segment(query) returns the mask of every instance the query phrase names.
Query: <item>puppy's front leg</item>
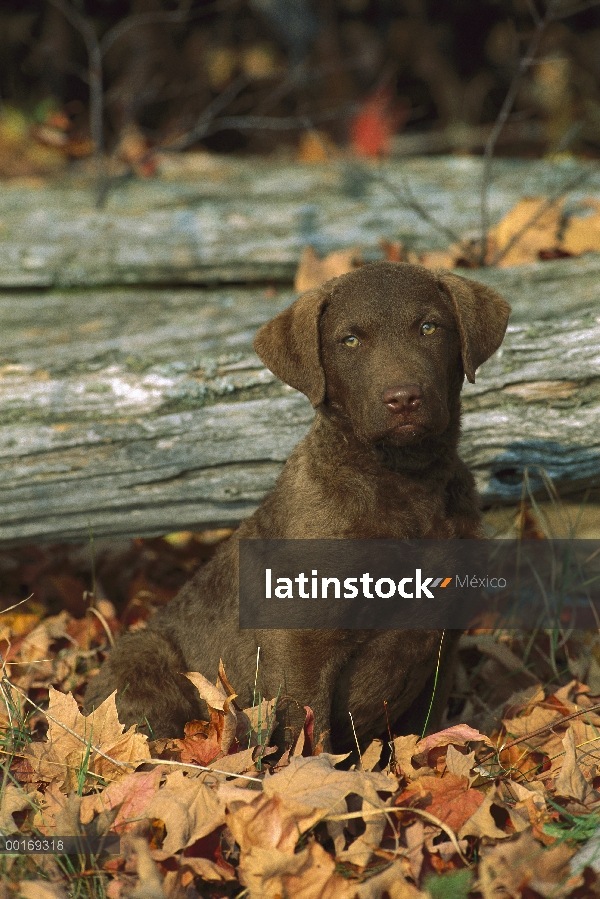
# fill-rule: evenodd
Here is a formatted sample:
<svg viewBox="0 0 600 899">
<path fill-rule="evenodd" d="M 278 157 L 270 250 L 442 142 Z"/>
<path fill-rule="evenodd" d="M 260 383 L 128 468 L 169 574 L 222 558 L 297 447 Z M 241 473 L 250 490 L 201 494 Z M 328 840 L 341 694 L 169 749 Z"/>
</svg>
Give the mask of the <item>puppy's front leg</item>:
<svg viewBox="0 0 600 899">
<path fill-rule="evenodd" d="M 183 736 L 184 725 L 189 721 L 201 718 L 208 718 L 206 704 L 200 698 L 196 689 L 184 675 L 187 667 L 179 650 L 167 636 L 149 628 L 121 636 L 97 676 L 89 682 L 85 698 L 85 710 L 90 713 L 115 691 L 119 721 L 128 728 L 136 724 L 153 738 Z"/>
<path fill-rule="evenodd" d="M 314 738 L 316 742 L 323 733 L 323 750 L 332 752 L 331 731 L 331 714 L 333 694 L 337 680 L 351 653 L 351 648 L 343 631 L 317 630 L 262 631 L 261 640 L 264 669 L 261 681 L 264 687 L 265 695 L 280 696 L 288 701 L 286 712 L 280 726 L 288 731 L 284 736 L 280 729 L 274 740 L 280 745 L 299 733 L 305 720 L 304 705 L 308 705 L 314 713 Z"/>
</svg>

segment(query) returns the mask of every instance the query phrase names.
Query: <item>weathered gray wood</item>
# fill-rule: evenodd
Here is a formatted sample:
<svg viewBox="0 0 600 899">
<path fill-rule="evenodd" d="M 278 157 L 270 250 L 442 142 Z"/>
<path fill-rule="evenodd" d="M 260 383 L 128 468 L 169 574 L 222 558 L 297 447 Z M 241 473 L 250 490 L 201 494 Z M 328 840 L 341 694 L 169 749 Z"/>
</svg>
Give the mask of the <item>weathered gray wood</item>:
<svg viewBox="0 0 600 899">
<path fill-rule="evenodd" d="M 0 293 L 0 542 L 46 539 L 87 539 L 89 525 L 96 535 L 147 534 L 237 522 L 252 511 L 272 484 L 288 454 L 309 427 L 313 413 L 306 398 L 283 385 L 262 367 L 250 348 L 257 327 L 292 301 L 292 291 L 224 287 L 212 290 L 121 289 L 72 293 Z M 548 280 L 555 321 L 528 321 L 532 308 L 539 309 L 540 281 L 510 271 L 492 273 L 517 312 L 501 351 L 482 368 L 476 384 L 465 387 L 463 457 L 473 468 L 487 500 L 513 500 L 519 497 L 524 466 L 542 464 L 563 488 L 590 483 L 600 475 L 600 313 L 597 302 L 575 318 L 572 311 L 586 304 L 575 299 L 581 279 L 585 299 L 590 289 L 586 267 L 583 276 Z M 557 314 L 568 295 L 571 315 L 562 322 Z"/>
<path fill-rule="evenodd" d="M 538 320 L 555 319 L 590 312 L 600 315 L 600 254 L 587 254 L 582 257 L 541 262 L 506 269 L 490 268 L 471 270 L 457 270 L 457 274 L 480 281 L 499 291 L 508 298 L 513 308 L 511 323 L 534 319 Z"/>
<path fill-rule="evenodd" d="M 278 280 L 291 282 L 302 248 L 309 243 L 322 253 L 357 245 L 368 260 L 380 257 L 379 240 L 399 239 L 413 249 L 447 247 L 449 237 L 409 206 L 413 198 L 443 226 L 462 236 L 479 228 L 479 186 L 482 159 L 459 157 L 393 160 L 381 167 L 377 164 L 340 161 L 310 167 L 270 160 L 230 160 L 205 156 L 186 172 L 180 156 L 177 165 L 184 178 L 123 181 L 115 185 L 103 210 L 94 209 L 92 184 L 57 183 L 34 190 L 9 184 L 0 191 L 0 287 L 55 287 L 120 284 L 192 284 Z M 489 200 L 492 220 L 497 220 L 524 194 L 558 195 L 581 176 L 585 178 L 572 197 L 600 194 L 600 170 L 592 163 L 555 164 L 541 161 L 496 160 Z"/>
</svg>

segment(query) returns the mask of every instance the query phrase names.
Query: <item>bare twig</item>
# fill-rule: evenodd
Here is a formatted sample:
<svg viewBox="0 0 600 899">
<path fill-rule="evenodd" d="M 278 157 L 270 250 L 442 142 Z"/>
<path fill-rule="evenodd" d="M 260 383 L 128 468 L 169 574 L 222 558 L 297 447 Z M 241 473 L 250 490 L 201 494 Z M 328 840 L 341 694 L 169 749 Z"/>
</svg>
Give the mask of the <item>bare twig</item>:
<svg viewBox="0 0 600 899">
<path fill-rule="evenodd" d="M 532 18 L 537 28 L 541 22 L 541 18 L 538 11 L 536 6 L 534 0 L 526 0 L 526 3 Z"/>
<path fill-rule="evenodd" d="M 120 761 L 113 758 L 105 753 L 98 747 L 90 743 L 88 738 L 83 737 L 67 725 L 54 717 L 49 711 L 42 708 L 29 698 L 27 694 L 14 684 L 10 686 L 19 694 L 37 711 L 74 737 L 85 746 L 90 746 L 90 749 L 111 763 L 118 767 L 134 770 L 137 764 L 141 764 L 141 762 L 133 763 Z"/>
<path fill-rule="evenodd" d="M 562 725 L 568 721 L 585 715 L 594 712 L 600 711 L 600 703 L 599 703 L 562 717 L 524 735 L 496 748 L 484 756 L 479 760 L 479 764 L 483 763 L 496 755 L 532 738 L 540 735 Z"/>
<path fill-rule="evenodd" d="M 240 92 L 241 88 L 234 92 L 233 88 L 238 81 L 246 80 L 241 76 L 235 81 L 204 110 L 195 126 L 188 132 L 178 138 L 173 142 L 167 142 L 165 148 L 172 150 L 181 150 L 202 139 L 223 130 L 236 129 L 241 131 L 246 130 L 256 130 L 289 131 L 307 127 L 308 118 L 306 115 L 285 117 L 275 116 L 263 116 L 248 114 L 227 116 L 219 118 L 214 117 L 215 107 L 218 101 L 218 106 L 224 106 L 234 98 L 234 94 Z M 323 111 L 311 117 L 311 124 L 327 121 L 346 115 L 348 111 L 348 106 Z M 353 109 L 355 104 L 350 104 Z"/>
<path fill-rule="evenodd" d="M 545 13 L 541 17 L 533 0 L 526 0 L 534 23 L 534 32 L 526 51 L 520 61 L 496 120 L 485 145 L 480 200 L 481 242 L 479 264 L 484 265 L 486 261 L 489 227 L 489 191 L 491 180 L 493 154 L 500 135 L 506 124 L 515 102 L 525 74 L 535 61 L 536 54 L 545 31 L 552 22 L 572 15 L 599 4 L 600 0 L 592 0 L 560 10 L 561 0 L 549 0 Z M 491 264 L 496 264 L 543 212 L 539 212 L 534 220 L 526 224 L 499 256 L 495 257 Z M 559 198 L 557 197 L 551 201 L 551 205 Z M 572 139 L 572 134 L 568 134 L 568 139 Z M 563 139 L 562 143 L 568 142 Z"/>
<path fill-rule="evenodd" d="M 88 84 L 90 108 L 89 112 L 90 132 L 94 147 L 97 182 L 97 206 L 103 205 L 108 189 L 104 157 L 104 131 L 103 58 L 116 42 L 126 33 L 133 28 L 148 24 L 161 22 L 179 24 L 214 11 L 219 11 L 234 4 L 238 0 L 218 0 L 191 13 L 185 6 L 175 11 L 159 11 L 136 14 L 128 17 L 115 25 L 99 40 L 94 27 L 90 21 L 84 16 L 67 0 L 48 0 L 51 4 L 63 14 L 67 20 L 81 36 L 85 44 L 88 57 L 88 75 L 83 79 Z"/>
<path fill-rule="evenodd" d="M 216 0 L 216 2 L 191 11 L 185 7 L 170 12 L 157 10 L 151 12 L 134 14 L 127 17 L 107 31 L 100 42 L 103 56 L 110 50 L 116 41 L 133 28 L 139 27 L 150 24 L 185 24 L 194 19 L 215 12 L 220 12 L 236 4 L 238 0 Z"/>
<path fill-rule="evenodd" d="M 241 74 L 230 83 L 202 112 L 193 128 L 188 132 L 169 144 L 169 149 L 174 150 L 184 149 L 209 134 L 211 125 L 218 114 L 233 100 L 237 97 L 248 84 L 249 80 L 247 75 Z"/>
<path fill-rule="evenodd" d="M 481 231 L 481 247 L 479 263 L 485 265 L 489 227 L 489 191 L 491 180 L 493 154 L 498 138 L 506 123 L 517 97 L 524 75 L 532 64 L 540 44 L 544 32 L 554 17 L 554 13 L 559 4 L 560 0 L 550 0 L 544 14 L 541 18 L 530 2 L 529 6 L 534 16 L 534 32 L 525 54 L 520 61 L 501 108 L 485 146 L 480 199 Z"/>
<path fill-rule="evenodd" d="M 94 147 L 94 153 L 98 185 L 98 202 L 104 186 L 105 175 L 103 158 L 104 142 L 103 115 L 103 85 L 102 50 L 94 28 L 90 22 L 83 16 L 66 0 L 50 0 L 53 6 L 58 9 L 79 33 L 84 41 L 88 56 L 88 78 L 90 105 L 89 119 L 90 123 L 90 132 Z"/>
<path fill-rule="evenodd" d="M 252 776 L 223 771 L 217 768 L 198 765 L 190 765 L 172 761 L 148 758 L 139 759 L 133 762 L 126 762 L 117 760 L 105 753 L 98 747 L 90 742 L 88 738 L 84 738 L 63 722 L 57 719 L 47 710 L 43 709 L 28 697 L 26 693 L 11 683 L 12 688 L 18 693 L 35 709 L 87 747 L 117 767 L 134 770 L 140 764 L 173 765 L 214 773 L 222 774 L 231 777 L 260 782 L 260 779 Z"/>
<path fill-rule="evenodd" d="M 5 614 L 9 612 L 18 607 L 24 603 L 29 601 L 33 596 L 33 592 L 30 596 L 23 599 L 5 609 L 0 610 L 0 614 Z"/>
<path fill-rule="evenodd" d="M 476 257 L 471 251 L 468 245 L 463 243 L 460 237 L 453 229 L 441 222 L 416 199 L 406 179 L 403 183 L 403 192 L 398 192 L 382 172 L 369 172 L 370 177 L 378 181 L 403 205 L 415 212 L 434 229 L 440 232 L 453 243 L 461 243 L 461 251 L 470 262 L 476 265 L 478 261 Z"/>
</svg>

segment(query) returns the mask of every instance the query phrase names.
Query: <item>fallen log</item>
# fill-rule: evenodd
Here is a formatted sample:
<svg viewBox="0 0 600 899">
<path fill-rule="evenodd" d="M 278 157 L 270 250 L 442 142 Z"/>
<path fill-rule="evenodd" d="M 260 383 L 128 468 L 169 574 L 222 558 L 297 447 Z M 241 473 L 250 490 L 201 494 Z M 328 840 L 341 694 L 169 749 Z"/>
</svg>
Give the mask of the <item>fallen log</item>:
<svg viewBox="0 0 600 899">
<path fill-rule="evenodd" d="M 273 483 L 291 449 L 306 432 L 314 415 L 307 400 L 266 372 L 250 348 L 256 328 L 293 299 L 290 289 L 230 287 L 209 290 L 128 289 L 0 294 L 0 541 L 4 543 L 87 539 L 90 528 L 95 535 L 142 535 L 236 523 L 250 513 Z M 462 456 L 473 469 L 486 502 L 518 500 L 524 471 L 529 466 L 534 490 L 540 485 L 539 465 L 566 491 L 600 482 L 600 311 L 586 262 L 565 260 L 532 267 L 531 274 L 513 271 L 473 273 L 491 280 L 515 306 L 515 315 L 501 350 L 479 372 L 476 384 L 465 386 Z M 541 299 L 550 298 L 550 317 L 543 321 Z"/>
<path fill-rule="evenodd" d="M 222 283 L 291 282 L 303 247 L 309 243 L 321 254 L 358 245 L 367 261 L 381 257 L 380 240 L 399 240 L 413 250 L 440 248 L 480 228 L 479 189 L 483 160 L 469 157 L 438 157 L 392 161 L 384 164 L 339 160 L 310 167 L 268 160 L 233 160 L 205 155 L 161 159 L 162 178 L 115 181 L 104 209 L 94 208 L 94 186 L 88 181 L 59 181 L 37 187 L 4 184 L 0 196 L 0 288 L 50 288 L 130 284 L 177 285 Z M 560 166 L 546 161 L 495 160 L 489 198 L 491 221 L 498 221 L 523 195 L 568 196 L 575 199 L 600 193 L 600 172 L 595 164 L 575 162 Z"/>
</svg>

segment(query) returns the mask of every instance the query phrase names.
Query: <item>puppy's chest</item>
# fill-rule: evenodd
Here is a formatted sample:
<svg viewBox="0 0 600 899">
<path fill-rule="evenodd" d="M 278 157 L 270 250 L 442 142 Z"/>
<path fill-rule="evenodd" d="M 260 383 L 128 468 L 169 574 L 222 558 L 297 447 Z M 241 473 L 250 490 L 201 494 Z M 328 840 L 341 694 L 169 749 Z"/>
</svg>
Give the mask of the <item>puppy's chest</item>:
<svg viewBox="0 0 600 899">
<path fill-rule="evenodd" d="M 377 479 L 356 478 L 347 490 L 339 493 L 330 506 L 330 512 L 344 528 L 347 536 L 361 539 L 424 539 L 428 538 L 445 539 L 459 536 L 456 524 L 452 518 L 448 516 L 443 489 L 435 488 L 430 484 L 406 479 L 391 473 Z"/>
<path fill-rule="evenodd" d="M 457 535 L 454 523 L 447 514 L 443 495 L 416 484 L 408 488 L 404 486 L 377 491 L 375 521 L 379 522 L 380 538 L 390 537 L 401 539 L 449 539 Z"/>
</svg>

